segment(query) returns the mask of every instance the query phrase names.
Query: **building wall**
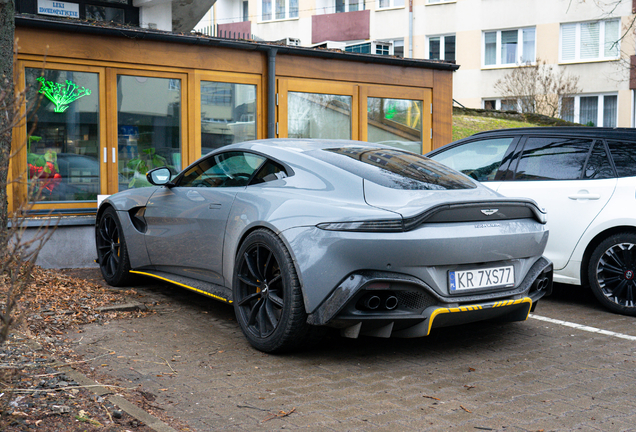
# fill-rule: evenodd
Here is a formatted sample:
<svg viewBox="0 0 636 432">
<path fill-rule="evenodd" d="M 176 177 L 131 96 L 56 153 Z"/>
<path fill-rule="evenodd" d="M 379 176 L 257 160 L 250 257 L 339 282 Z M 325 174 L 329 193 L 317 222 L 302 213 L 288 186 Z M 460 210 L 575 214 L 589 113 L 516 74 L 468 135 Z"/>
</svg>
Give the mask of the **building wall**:
<svg viewBox="0 0 636 432">
<path fill-rule="evenodd" d="M 618 17 L 622 17 L 622 27 L 628 24 L 632 4 L 623 1 L 611 15 L 598 9 L 596 2 L 571 2 L 567 0 L 538 0 L 531 2 L 503 0 L 457 0 L 456 2 L 431 5 L 419 3 L 416 9 L 417 16 L 425 16 L 418 24 L 415 35 L 416 45 L 415 57 L 426 57 L 426 36 L 455 33 L 457 40 L 456 50 L 457 63 L 461 66 L 454 77 L 453 98 L 467 107 L 482 108 L 484 99 L 501 98 L 494 86 L 495 82 L 513 70 L 514 66 L 483 67 L 483 31 L 514 29 L 533 26 L 536 30 L 536 57 L 555 66 L 557 70 L 565 69 L 571 75 L 578 76 L 582 95 L 590 95 L 611 93 L 618 95 L 618 126 L 630 127 L 632 123 L 631 95 L 629 91 L 629 72 L 621 60 L 568 63 L 559 63 L 560 23 L 570 23 Z M 621 43 L 622 57 L 627 58 L 634 52 L 634 36 L 631 32 Z"/>
<path fill-rule="evenodd" d="M 612 10 L 613 4 L 603 2 L 560 0 L 459 0 L 430 4 L 425 0 L 413 0 L 413 58 L 428 58 L 428 37 L 433 36 L 456 35 L 456 63 L 461 66 L 453 81 L 453 98 L 467 107 L 482 108 L 484 99 L 502 98 L 494 88 L 494 83 L 512 71 L 514 67 L 483 67 L 483 31 L 535 27 L 536 57 L 554 66 L 580 78 L 581 96 L 612 93 L 618 96 L 618 126 L 631 126 L 635 116 L 630 88 L 629 62 L 636 51 L 633 28 L 621 42 L 621 60 L 566 63 L 559 62 L 560 29 L 562 23 L 574 23 L 620 17 L 622 30 L 633 20 L 634 1 L 622 1 Z M 250 9 L 256 13 L 253 19 L 256 36 L 265 40 L 277 40 L 286 37 L 299 37 L 302 45 L 307 46 L 316 42 L 315 32 L 307 18 L 314 14 L 333 13 L 335 1 L 325 0 L 299 0 L 300 19 L 265 22 L 260 21 L 260 0 L 250 0 Z M 407 1 L 403 7 L 388 9 L 378 9 L 379 1 L 366 3 L 366 9 L 370 11 L 369 25 L 370 29 L 369 40 L 389 40 L 399 38 L 404 39 L 404 56 L 409 56 L 409 10 Z"/>
</svg>

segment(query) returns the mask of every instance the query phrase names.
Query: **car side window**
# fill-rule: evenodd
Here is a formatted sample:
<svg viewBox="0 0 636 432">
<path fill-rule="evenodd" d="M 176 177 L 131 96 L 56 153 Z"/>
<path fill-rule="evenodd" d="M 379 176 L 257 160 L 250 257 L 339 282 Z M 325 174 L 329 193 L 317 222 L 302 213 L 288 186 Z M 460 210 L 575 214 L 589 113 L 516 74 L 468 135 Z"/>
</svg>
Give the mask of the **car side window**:
<svg viewBox="0 0 636 432">
<path fill-rule="evenodd" d="M 234 187 L 247 186 L 250 179 L 256 170 L 262 165 L 266 158 L 262 156 L 240 151 L 230 151 L 216 154 L 205 159 L 185 172 L 179 184 L 180 187 Z"/>
<path fill-rule="evenodd" d="M 615 177 L 614 170 L 609 159 L 604 143 L 598 139 L 594 145 L 587 161 L 583 175 L 583 179 L 606 179 Z"/>
<path fill-rule="evenodd" d="M 280 164 L 270 160 L 268 160 L 259 170 L 252 180 L 250 184 L 257 184 L 276 180 L 281 179 L 288 177 L 288 175 L 284 167 Z"/>
<path fill-rule="evenodd" d="M 575 139 L 542 137 L 529 137 L 526 142 L 518 163 L 514 179 L 516 181 L 545 180 L 566 180 L 581 179 L 591 146 L 595 140 L 573 138 Z"/>
<path fill-rule="evenodd" d="M 471 142 L 454 147 L 431 158 L 447 166 L 463 173 L 481 182 L 494 180 L 503 158 L 509 146 L 513 142 L 514 138 L 510 137 L 505 138 L 487 139 Z"/>
<path fill-rule="evenodd" d="M 636 142 L 607 141 L 608 145 L 619 177 L 627 177 L 636 176 Z"/>
</svg>

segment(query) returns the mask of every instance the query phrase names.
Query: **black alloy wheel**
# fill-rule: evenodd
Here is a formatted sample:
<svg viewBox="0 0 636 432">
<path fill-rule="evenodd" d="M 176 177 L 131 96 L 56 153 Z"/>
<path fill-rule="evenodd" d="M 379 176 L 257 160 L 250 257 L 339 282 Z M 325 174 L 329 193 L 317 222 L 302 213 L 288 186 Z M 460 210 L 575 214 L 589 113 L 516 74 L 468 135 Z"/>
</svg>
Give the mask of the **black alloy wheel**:
<svg viewBox="0 0 636 432">
<path fill-rule="evenodd" d="M 636 316 L 636 234 L 628 233 L 620 233 L 612 236 L 603 241 L 593 252 L 590 259 L 589 276 L 590 285 L 594 294 L 603 305 L 614 312 L 627 315 Z"/>
<path fill-rule="evenodd" d="M 263 228 L 253 232 L 245 239 L 238 252 L 235 267 L 233 286 L 233 294 L 235 313 L 242 330 L 249 342 L 257 349 L 270 353 L 287 351 L 305 346 L 313 340 L 314 327 L 308 325 L 301 289 L 291 256 L 279 238 L 273 233 Z"/>
<path fill-rule="evenodd" d="M 107 283 L 113 286 L 122 286 L 127 284 L 131 278 L 129 272 L 130 266 L 128 253 L 121 225 L 115 210 L 111 206 L 104 211 L 96 227 L 96 243 L 98 258 L 98 262 L 103 276 Z"/>
</svg>

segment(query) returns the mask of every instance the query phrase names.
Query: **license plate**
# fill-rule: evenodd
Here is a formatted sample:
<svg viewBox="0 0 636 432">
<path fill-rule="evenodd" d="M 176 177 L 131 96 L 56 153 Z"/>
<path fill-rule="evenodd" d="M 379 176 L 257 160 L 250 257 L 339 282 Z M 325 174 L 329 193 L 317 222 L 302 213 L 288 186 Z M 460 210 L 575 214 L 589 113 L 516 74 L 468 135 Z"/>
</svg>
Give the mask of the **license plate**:
<svg viewBox="0 0 636 432">
<path fill-rule="evenodd" d="M 514 286 L 514 266 L 506 266 L 494 268 L 456 271 L 449 271 L 449 284 L 451 292 L 466 290 L 478 289 L 496 287 Z"/>
</svg>

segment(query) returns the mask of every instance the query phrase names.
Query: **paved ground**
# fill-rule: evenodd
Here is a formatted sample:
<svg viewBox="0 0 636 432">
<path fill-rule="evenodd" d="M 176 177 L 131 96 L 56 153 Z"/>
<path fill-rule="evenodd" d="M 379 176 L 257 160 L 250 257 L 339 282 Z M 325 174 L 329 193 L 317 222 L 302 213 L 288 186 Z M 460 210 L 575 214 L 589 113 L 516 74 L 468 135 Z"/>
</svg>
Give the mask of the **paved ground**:
<svg viewBox="0 0 636 432">
<path fill-rule="evenodd" d="M 525 322 L 505 325 L 483 324 L 436 330 L 431 337 L 410 340 L 365 338 L 354 340 L 331 336 L 311 352 L 281 356 L 267 355 L 251 349 L 241 334 L 230 306 L 166 285 L 151 284 L 142 289 L 148 302 L 160 300 L 156 314 L 145 318 L 86 327 L 84 332 L 72 336 L 77 340 L 76 349 L 90 358 L 113 352 L 94 361 L 92 366 L 120 379 L 124 385 L 138 385 L 157 398 L 151 404 L 186 422 L 194 431 L 256 431 L 261 430 L 364 431 L 485 430 L 514 431 L 564 430 L 605 431 L 636 430 L 636 340 L 623 339 L 616 335 L 595 333 L 533 318 Z M 553 298 L 541 302 L 534 315 L 572 322 L 636 337 L 636 318 L 614 315 L 600 308 L 592 298 L 563 285 Z"/>
</svg>

